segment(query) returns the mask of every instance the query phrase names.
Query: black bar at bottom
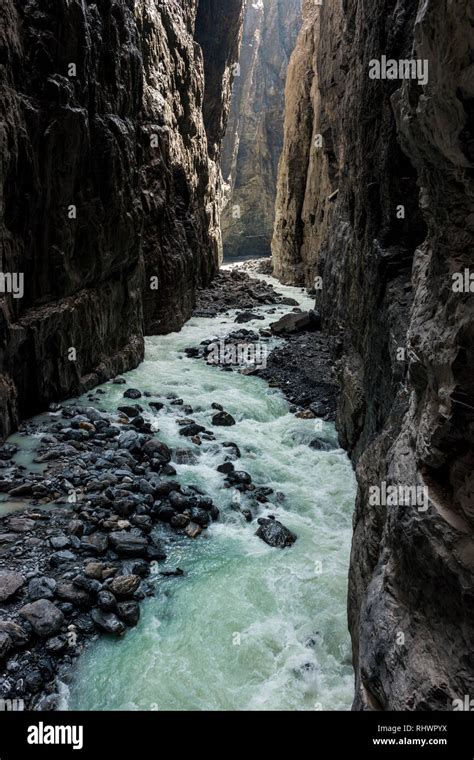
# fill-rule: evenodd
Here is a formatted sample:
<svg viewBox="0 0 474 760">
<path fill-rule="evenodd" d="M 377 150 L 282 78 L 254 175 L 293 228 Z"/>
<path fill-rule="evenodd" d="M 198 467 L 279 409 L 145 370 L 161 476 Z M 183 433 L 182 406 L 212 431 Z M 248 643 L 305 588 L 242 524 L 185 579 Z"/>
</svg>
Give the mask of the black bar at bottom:
<svg viewBox="0 0 474 760">
<path fill-rule="evenodd" d="M 0 760 L 17 760 L 24 757 L 71 757 L 94 758 L 105 750 L 110 758 L 140 758 L 145 755 L 157 756 L 170 753 L 174 744 L 180 755 L 187 747 L 195 753 L 199 748 L 235 756 L 241 747 L 247 754 L 261 744 L 267 751 L 274 748 L 281 753 L 291 746 L 296 750 L 310 744 L 315 756 L 338 757 L 345 753 L 363 753 L 364 757 L 448 758 L 458 760 L 474 760 L 473 712 L 413 713 L 300 712 L 296 713 L 255 712 L 251 713 L 157 712 L 62 712 L 48 713 L 12 711 L 0 713 Z"/>
</svg>

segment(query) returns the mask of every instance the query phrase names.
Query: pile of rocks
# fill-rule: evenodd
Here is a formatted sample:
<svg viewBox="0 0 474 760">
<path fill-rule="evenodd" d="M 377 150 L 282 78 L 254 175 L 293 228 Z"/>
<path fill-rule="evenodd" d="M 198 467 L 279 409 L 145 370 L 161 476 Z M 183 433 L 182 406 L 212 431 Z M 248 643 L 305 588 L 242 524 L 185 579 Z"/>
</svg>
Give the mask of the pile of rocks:
<svg viewBox="0 0 474 760">
<path fill-rule="evenodd" d="M 283 493 L 274 493 L 272 488 L 253 485 L 251 475 L 236 465 L 242 454 L 234 441 L 217 442 L 213 430 L 235 426 L 237 420 L 218 403 L 212 403 L 211 430 L 193 420 L 193 408 L 174 394 L 159 398 L 128 387 L 116 412 L 101 411 L 94 406 L 53 405 L 50 418 L 25 423 L 22 430 L 39 442 L 33 461 L 44 471 L 31 472 L 17 462 L 18 446 L 7 443 L 0 447 L 0 493 L 24 508 L 0 518 L 0 602 L 3 612 L 0 627 L 0 699 L 23 700 L 26 709 L 56 709 L 59 703 L 58 682 L 69 678 L 72 664 L 87 644 L 101 634 L 120 636 L 139 622 L 141 600 L 156 593 L 159 576 L 182 575 L 180 568 L 159 572 L 159 563 L 166 559 L 165 544 L 183 538 L 195 539 L 219 517 L 219 507 L 197 486 L 179 484 L 173 463 L 197 464 L 200 446 L 207 444 L 223 454 L 215 468 L 223 475 L 223 488 L 232 490 L 232 506 L 244 520 L 252 523 L 264 503 L 283 501 Z M 157 437 L 156 413 L 172 413 L 183 437 L 195 444 L 194 449 L 179 447 L 174 450 Z M 257 535 L 270 546 L 284 548 L 296 538 L 271 516 L 258 519 Z M 98 401 L 100 388 L 88 398 Z"/>
<path fill-rule="evenodd" d="M 209 288 L 203 289 L 198 292 L 197 302 L 194 312 L 194 316 L 203 317 L 210 317 L 227 312 L 232 309 L 250 310 L 262 305 L 277 304 L 284 302 L 284 300 L 271 285 L 261 280 L 252 278 L 245 272 L 238 269 L 220 270 Z"/>
<path fill-rule="evenodd" d="M 31 474 L 13 463 L 17 448 L 8 444 L 0 448 L 3 475 L 0 479 L 0 491 L 25 500 L 25 508 L 20 515 L 14 513 L 0 518 L 0 601 L 3 611 L 0 627 L 0 699 L 22 699 L 27 708 L 47 709 L 56 707 L 58 699 L 56 675 L 68 668 L 87 643 L 100 632 L 119 636 L 139 621 L 139 602 L 155 590 L 155 581 L 149 582 L 150 566 L 166 559 L 163 538 L 177 533 L 194 539 L 219 517 L 219 509 L 210 498 L 197 487 L 184 487 L 171 477 L 177 472 L 171 464 L 173 452 L 150 431 L 150 424 L 143 419 L 141 405 L 122 405 L 117 414 L 102 413 L 93 407 L 65 407 L 52 423 L 40 427 L 29 423 L 29 432 L 42 433 L 41 444 L 35 462 L 45 464 L 45 474 Z M 151 401 L 150 409 L 161 403 Z M 127 398 L 138 396 L 127 391 Z M 47 503 L 55 506 L 46 510 Z"/>
</svg>

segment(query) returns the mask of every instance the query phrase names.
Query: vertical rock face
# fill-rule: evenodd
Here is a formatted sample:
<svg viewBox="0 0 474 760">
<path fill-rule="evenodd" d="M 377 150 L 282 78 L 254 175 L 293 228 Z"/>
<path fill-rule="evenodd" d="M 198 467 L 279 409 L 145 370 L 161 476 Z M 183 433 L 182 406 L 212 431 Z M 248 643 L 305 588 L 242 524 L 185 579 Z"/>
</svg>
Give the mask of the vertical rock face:
<svg viewBox="0 0 474 760">
<path fill-rule="evenodd" d="M 103 0 L 94 4 L 77 0 L 5 0 L 0 23 L 1 66 L 0 185 L 2 189 L 0 315 L 0 436 L 6 435 L 21 418 L 37 411 L 50 401 L 77 393 L 137 364 L 143 358 L 143 334 L 178 329 L 191 312 L 196 286 L 207 282 L 217 266 L 220 248 L 219 217 L 220 200 L 219 145 L 229 101 L 229 71 L 238 51 L 243 0 L 231 0 L 231 18 L 208 1 Z M 221 80 L 222 92 L 206 92 L 206 109 L 219 117 L 220 128 L 208 143 L 204 109 L 204 68 L 215 89 Z M 221 40 L 218 59 L 212 46 L 198 45 L 196 26 L 203 14 Z"/>
<path fill-rule="evenodd" d="M 239 77 L 235 78 L 231 112 L 223 147 L 222 170 L 225 181 L 229 183 L 227 204 L 222 216 L 222 227 L 225 255 L 230 257 L 269 256 L 273 230 L 277 172 L 283 142 L 284 88 L 288 62 L 295 43 L 301 20 L 301 0 L 265 0 L 265 2 L 249 3 L 246 11 Z"/>
<path fill-rule="evenodd" d="M 451 709 L 474 690 L 472 651 L 474 542 L 473 424 L 474 294 L 454 284 L 453 275 L 472 266 L 474 179 L 473 71 L 472 64 L 474 7 L 469 0 L 426 0 L 422 2 L 370 0 L 362 5 L 339 0 L 316 9 L 307 3 L 304 27 L 290 66 L 287 88 L 286 140 L 280 171 L 274 250 L 275 270 L 282 280 L 311 284 L 317 274 L 318 302 L 327 329 L 341 336 L 336 366 L 342 386 L 337 420 L 341 439 L 353 458 L 359 484 L 355 514 L 348 606 L 356 673 L 355 709 Z M 370 65 L 384 55 L 393 60 L 416 59 L 428 62 L 429 78 L 424 86 L 413 80 L 369 78 Z M 383 503 L 383 488 L 396 487 L 394 502 Z"/>
<path fill-rule="evenodd" d="M 230 101 L 233 63 L 237 60 L 243 21 L 243 0 L 226 0 L 225 6 L 215 0 L 179 2 L 143 0 L 139 19 L 139 32 L 143 47 L 144 77 L 144 92 L 141 130 L 143 135 L 142 194 L 144 211 L 143 248 L 146 269 L 144 299 L 145 328 L 148 335 L 177 330 L 191 314 L 197 286 L 208 283 L 218 267 L 222 252 L 220 225 L 221 183 L 219 166 L 221 141 L 224 133 Z"/>
<path fill-rule="evenodd" d="M 274 273 L 283 283 L 303 285 L 311 280 L 315 253 L 311 254 L 309 263 L 304 260 L 303 243 L 307 240 L 310 227 L 314 226 L 316 218 L 314 207 L 318 193 L 313 186 L 313 192 L 306 194 L 307 183 L 317 186 L 317 181 L 326 183 L 323 192 L 329 194 L 328 186 L 329 180 L 323 171 L 326 167 L 324 153 L 320 152 L 318 165 L 309 166 L 315 132 L 315 120 L 318 115 L 318 96 L 316 70 L 316 58 L 319 40 L 319 11 L 311 0 L 303 0 L 303 22 L 296 46 L 290 60 L 286 84 L 285 100 L 284 143 L 280 160 L 277 183 L 274 231 L 271 245 Z M 302 210 L 308 198 L 306 213 Z M 305 229 L 305 219 L 308 225 Z"/>
</svg>

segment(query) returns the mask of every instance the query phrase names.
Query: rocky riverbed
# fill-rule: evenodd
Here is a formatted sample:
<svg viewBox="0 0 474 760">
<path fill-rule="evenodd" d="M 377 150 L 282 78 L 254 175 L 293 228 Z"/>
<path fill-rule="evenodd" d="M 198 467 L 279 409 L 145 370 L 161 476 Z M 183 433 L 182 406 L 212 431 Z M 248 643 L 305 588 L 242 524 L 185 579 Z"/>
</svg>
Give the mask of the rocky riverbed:
<svg viewBox="0 0 474 760">
<path fill-rule="evenodd" d="M 154 584 L 147 582 L 151 564 L 167 559 L 161 539 L 173 532 L 195 539 L 219 516 L 219 507 L 198 487 L 179 485 L 172 462 L 191 462 L 194 455 L 184 444 L 187 439 L 196 445 L 216 440 L 213 432 L 193 422 L 193 409 L 177 398 L 143 398 L 139 389 L 129 388 L 124 393 L 124 402 L 113 415 L 102 412 L 95 407 L 66 406 L 53 412 L 53 422 L 25 425 L 24 434 L 39 436 L 39 448 L 33 463 L 47 465 L 44 474 L 27 474 L 13 462 L 17 447 L 7 444 L 0 449 L 4 475 L 0 479 L 0 492 L 25 500 L 25 509 L 0 518 L 0 600 L 6 617 L 0 621 L 0 657 L 6 673 L 1 682 L 2 699 L 22 699 L 28 708 L 47 709 L 56 707 L 55 674 L 61 675 L 98 632 L 118 636 L 137 624 L 140 614 L 139 602 L 155 591 Z M 250 494 L 254 503 L 265 503 L 274 490 L 253 485 L 249 473 L 238 470 L 239 447 L 230 440 L 222 445 L 222 464 L 217 468 L 224 476 L 223 487 Z M 142 417 L 146 405 L 149 414 L 165 408 L 178 417 L 184 447 L 172 450 L 153 433 L 154 426 Z M 260 517 L 256 534 L 272 547 L 290 546 L 297 538 L 275 519 Z M 213 425 L 223 427 L 236 423 L 221 407 L 214 409 Z M 250 508 L 242 509 L 242 517 L 251 522 L 254 517 Z M 171 574 L 182 575 L 178 567 Z"/>
<path fill-rule="evenodd" d="M 240 448 L 231 438 L 236 419 L 220 403 L 212 402 L 208 426 L 197 423 L 194 408 L 174 393 L 157 393 L 131 386 L 120 376 L 112 382 L 123 397 L 113 410 L 102 408 L 103 387 L 89 394 L 85 402 L 50 406 L 49 414 L 25 423 L 13 443 L 5 443 L 0 450 L 0 491 L 7 514 L 0 518 L 0 661 L 3 673 L 0 682 L 0 699 L 22 700 L 26 709 L 56 709 L 61 699 L 60 684 L 67 681 L 74 662 L 92 640 L 103 634 L 120 637 L 139 622 L 141 601 L 154 594 L 161 577 L 184 575 L 180 567 L 159 570 L 166 557 L 166 547 L 181 538 L 196 539 L 219 517 L 219 505 L 200 486 L 180 483 L 176 466 L 196 462 L 201 448 L 218 447 L 220 455 L 216 469 L 222 478 L 222 489 L 232 489 L 236 509 L 243 521 L 255 524 L 255 535 L 274 548 L 291 547 L 298 537 L 270 513 L 261 514 L 262 505 L 284 501 L 285 495 L 266 485 L 255 485 L 249 473 L 239 466 Z M 253 326 L 263 305 L 293 307 L 284 319 L 298 317 L 297 329 L 277 338 L 278 346 L 271 352 L 265 369 L 223 365 L 220 370 L 263 375 L 271 386 L 285 387 L 299 369 L 302 348 L 316 362 L 322 350 L 328 350 L 313 323 L 301 328 L 301 308 L 285 301 L 270 285 L 236 270 L 220 274 L 215 287 L 201 294 L 197 313 L 214 307 L 221 311 L 244 307 L 235 318 L 252 310 L 252 329 L 237 327 L 224 341 L 275 343 L 276 335 L 272 327 L 257 332 Z M 332 383 L 322 383 L 312 391 L 304 382 L 305 396 L 298 396 L 298 383 L 291 383 L 292 413 L 303 419 L 332 418 Z M 177 424 L 182 445 L 170 447 L 160 437 L 160 423 L 168 416 Z M 21 458 L 23 441 L 33 443 L 33 467 L 25 467 Z M 209 340 L 185 351 L 199 361 L 206 360 Z M 315 435 L 309 443 L 309 449 L 322 450 L 334 447 Z M 228 440 L 216 441 L 216 431 L 229 428 Z"/>
<path fill-rule="evenodd" d="M 230 363 L 221 363 L 221 369 L 228 371 L 232 368 L 261 376 L 270 386 L 279 388 L 292 405 L 292 412 L 334 421 L 336 410 L 338 360 L 341 344 L 338 338 L 322 332 L 319 317 L 316 312 L 304 313 L 295 299 L 278 293 L 269 281 L 272 271 L 271 259 L 257 259 L 231 265 L 221 271 L 210 287 L 200 291 L 194 316 L 216 316 L 232 309 L 239 310 L 235 318 L 236 327 L 262 318 L 273 311 L 262 306 L 288 306 L 289 313 L 278 319 L 268 328 L 248 330 L 243 327 L 229 333 L 224 340 L 228 343 L 241 344 L 269 343 L 272 336 L 279 336 L 281 343 L 267 352 L 265 366 L 251 365 L 244 367 Z M 197 347 L 190 347 L 188 355 L 209 360 L 209 346 L 214 344 L 212 337 Z M 301 293 L 314 295 L 313 291 L 301 287 Z"/>
</svg>

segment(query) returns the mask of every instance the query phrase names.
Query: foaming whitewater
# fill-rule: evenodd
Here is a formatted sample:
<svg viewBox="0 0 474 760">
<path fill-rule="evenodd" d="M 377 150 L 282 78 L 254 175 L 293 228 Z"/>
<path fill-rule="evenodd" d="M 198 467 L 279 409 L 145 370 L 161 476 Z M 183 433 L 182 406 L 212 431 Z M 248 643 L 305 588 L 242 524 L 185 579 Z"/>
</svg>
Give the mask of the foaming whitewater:
<svg viewBox="0 0 474 760">
<path fill-rule="evenodd" d="M 315 421 L 295 418 L 282 394 L 260 379 L 218 369 L 184 355 L 183 349 L 211 337 L 221 337 L 236 328 L 233 313 L 223 318 L 192 318 L 179 333 L 147 339 L 145 362 L 126 376 L 128 385 L 163 396 L 175 393 L 194 408 L 192 418 L 209 429 L 213 402 L 221 403 L 238 421 L 233 428 L 213 428 L 218 442 L 233 440 L 242 450 L 238 468 L 250 472 L 255 485 L 269 485 L 280 496 L 262 506 L 258 516 L 273 515 L 298 535 L 295 545 L 285 550 L 270 548 L 255 536 L 256 523 L 248 523 L 232 508 L 233 491 L 223 488 L 224 478 L 215 468 L 223 461 L 222 448 L 209 441 L 198 447 L 180 437 L 176 407 L 170 406 L 147 418 L 169 446 L 192 448 L 198 464 L 175 464 L 179 481 L 202 487 L 221 509 L 221 519 L 194 541 L 164 532 L 167 560 L 154 569 L 155 596 L 143 602 L 140 623 L 121 640 L 102 638 L 79 659 L 70 688 L 68 708 L 90 710 L 349 710 L 354 692 L 346 614 L 346 595 L 355 481 L 349 460 L 343 450 L 315 451 L 307 446 L 315 436 Z M 113 410 L 123 399 L 123 386 L 104 384 L 103 408 Z M 303 309 L 312 308 L 312 302 L 301 289 L 286 287 L 267 277 L 278 291 L 298 300 Z M 259 330 L 289 310 L 279 306 L 276 312 L 244 327 Z M 316 434 L 337 446 L 337 436 L 333 425 L 325 422 Z M 184 569 L 184 577 L 162 578 L 159 571 Z"/>
</svg>

